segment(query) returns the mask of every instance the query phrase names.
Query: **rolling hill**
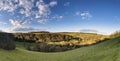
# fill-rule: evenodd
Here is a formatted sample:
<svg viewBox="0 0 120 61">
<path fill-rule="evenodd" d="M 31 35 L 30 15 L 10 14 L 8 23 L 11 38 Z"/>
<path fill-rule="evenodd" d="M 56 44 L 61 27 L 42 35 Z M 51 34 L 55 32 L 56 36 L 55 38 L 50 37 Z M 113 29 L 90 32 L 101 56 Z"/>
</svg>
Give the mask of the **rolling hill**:
<svg viewBox="0 0 120 61">
<path fill-rule="evenodd" d="M 8 51 L 0 49 L 0 61 L 120 61 L 120 37 L 116 38 L 109 40 L 103 42 L 95 45 L 84 47 L 79 48 L 74 50 L 64 52 L 50 53 L 36 52 L 25 50 L 22 45 L 22 43 L 18 43 L 17 41 L 16 45 L 17 43 L 17 47 L 16 50 L 10 51 Z"/>
</svg>

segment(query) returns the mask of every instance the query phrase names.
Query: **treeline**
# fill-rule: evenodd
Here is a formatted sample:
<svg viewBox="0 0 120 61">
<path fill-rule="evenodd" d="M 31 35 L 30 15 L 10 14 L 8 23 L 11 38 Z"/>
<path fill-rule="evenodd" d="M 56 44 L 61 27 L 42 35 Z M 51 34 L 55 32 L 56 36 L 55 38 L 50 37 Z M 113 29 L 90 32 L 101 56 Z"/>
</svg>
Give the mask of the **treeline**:
<svg viewBox="0 0 120 61">
<path fill-rule="evenodd" d="M 120 37 L 120 31 L 117 31 L 115 32 L 109 36 L 111 37 L 109 38 L 113 38 Z"/>
<path fill-rule="evenodd" d="M 27 33 L 14 33 L 15 40 L 17 41 L 21 41 L 34 42 L 57 42 L 64 41 L 68 41 L 74 38 L 75 37 L 73 37 L 69 35 L 65 35 L 54 33 L 45 33 L 41 34 Z M 78 39 L 79 39 L 79 38 L 78 37 Z"/>
<path fill-rule="evenodd" d="M 0 32 L 0 49 L 11 50 L 15 49 L 16 45 L 15 47 L 14 36 L 12 34 L 8 33 L 6 33 Z"/>
<path fill-rule="evenodd" d="M 45 52 L 61 52 L 71 50 L 77 48 L 81 47 L 79 46 L 81 45 L 76 45 L 72 46 L 68 44 L 66 45 L 57 45 L 53 44 L 41 43 L 37 43 L 33 46 L 34 45 L 26 46 L 26 49 L 32 51 Z"/>
</svg>

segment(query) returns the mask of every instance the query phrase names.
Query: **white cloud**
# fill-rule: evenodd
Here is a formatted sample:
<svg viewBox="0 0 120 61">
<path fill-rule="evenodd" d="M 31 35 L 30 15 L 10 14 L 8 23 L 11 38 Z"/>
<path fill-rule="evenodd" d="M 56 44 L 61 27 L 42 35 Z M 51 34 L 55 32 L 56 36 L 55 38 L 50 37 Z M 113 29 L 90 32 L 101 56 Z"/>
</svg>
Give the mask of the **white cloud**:
<svg viewBox="0 0 120 61">
<path fill-rule="evenodd" d="M 20 13 L 22 14 L 26 13 L 24 11 L 24 9 L 20 9 Z"/>
<path fill-rule="evenodd" d="M 0 21 L 0 24 L 6 25 L 8 23 Z"/>
<path fill-rule="evenodd" d="M 4 11 L 10 13 L 15 13 L 11 15 L 14 17 L 12 18 L 11 16 L 11 19 L 9 19 L 10 22 L 13 26 L 12 30 L 15 31 L 13 30 L 18 30 L 23 29 L 21 30 L 27 29 L 27 30 L 31 29 L 32 31 L 32 28 L 26 27 L 28 28 L 24 27 L 27 25 L 25 24 L 30 24 L 31 22 L 31 20 L 36 20 L 34 21 L 38 22 L 42 24 L 45 24 L 48 20 L 49 16 L 51 12 L 50 8 L 56 6 L 57 5 L 57 1 L 51 1 L 47 3 L 44 2 L 44 0 L 0 0 L 0 11 Z M 62 18 L 62 17 L 63 16 L 59 17 Z M 3 24 L 5 24 L 4 22 Z M 43 20 L 40 20 L 41 19 Z"/>
<path fill-rule="evenodd" d="M 53 6 L 57 5 L 57 1 L 51 1 L 49 4 L 49 6 L 53 7 Z"/>
<path fill-rule="evenodd" d="M 88 19 L 92 17 L 92 16 L 87 10 L 86 12 L 83 12 L 79 15 L 83 18 L 81 19 Z"/>
<path fill-rule="evenodd" d="M 38 1 L 36 4 L 37 8 L 38 6 L 38 11 L 33 13 L 35 13 L 35 18 L 47 17 L 50 13 L 50 9 L 48 5 L 43 3 L 44 2 Z"/>
<path fill-rule="evenodd" d="M 64 18 L 62 17 L 64 16 L 59 16 L 60 19 Z"/>
<path fill-rule="evenodd" d="M 28 17 L 27 18 L 32 16 L 33 17 L 36 19 L 47 18 L 50 14 L 51 12 L 50 7 L 52 7 L 56 5 L 57 5 L 57 1 L 52 1 L 46 4 L 44 1 L 45 0 L 37 0 L 39 1 L 33 0 L 0 0 L 0 10 L 1 10 L 13 13 L 19 12 L 19 14 L 24 15 L 26 16 L 24 18 Z"/>
<path fill-rule="evenodd" d="M 75 13 L 77 16 L 81 16 L 82 19 L 89 19 L 93 16 L 92 15 L 89 11 L 79 12 L 79 11 Z"/>
<path fill-rule="evenodd" d="M 37 29 L 37 28 L 22 26 L 24 25 L 32 23 L 29 21 L 19 21 L 11 19 L 9 20 L 10 22 L 13 26 L 13 27 L 8 29 L 10 30 L 6 32 L 26 32 L 35 31 L 39 31 L 43 29 Z"/>
<path fill-rule="evenodd" d="M 15 10 L 17 7 L 17 5 L 14 5 L 12 2 L 12 0 L 8 0 L 4 1 L 5 0 L 0 0 L 0 10 L 8 10 L 6 11 L 11 12 L 15 11 Z"/>
<path fill-rule="evenodd" d="M 30 24 L 30 22 L 26 21 L 16 21 L 18 20 L 9 19 L 10 23 L 15 27 L 17 27 L 21 26 L 25 24 Z"/>
<path fill-rule="evenodd" d="M 42 16 L 38 14 L 36 14 L 35 18 L 41 18 Z"/>
<path fill-rule="evenodd" d="M 65 6 L 69 6 L 70 4 L 70 2 L 67 2 L 63 5 Z"/>
<path fill-rule="evenodd" d="M 47 19 L 44 19 L 37 21 L 42 24 L 45 24 L 47 21 Z"/>
<path fill-rule="evenodd" d="M 21 24 L 22 23 L 12 19 L 9 19 L 10 23 L 14 26 L 20 26 Z"/>
<path fill-rule="evenodd" d="M 55 15 L 50 19 L 55 20 L 60 20 L 64 18 L 64 16 L 60 15 Z"/>
<path fill-rule="evenodd" d="M 80 15 L 80 14 L 79 10 L 77 13 L 76 11 L 76 15 Z"/>
</svg>

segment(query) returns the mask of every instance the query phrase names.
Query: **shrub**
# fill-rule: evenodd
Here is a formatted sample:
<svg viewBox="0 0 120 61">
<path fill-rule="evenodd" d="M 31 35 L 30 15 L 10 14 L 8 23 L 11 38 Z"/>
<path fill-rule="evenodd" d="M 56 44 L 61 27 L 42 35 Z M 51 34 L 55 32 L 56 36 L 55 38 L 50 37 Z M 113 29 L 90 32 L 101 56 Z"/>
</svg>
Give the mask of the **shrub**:
<svg viewBox="0 0 120 61">
<path fill-rule="evenodd" d="M 14 39 L 13 35 L 9 33 L 0 33 L 0 48 L 7 50 L 11 50 L 15 49 L 15 42 L 13 41 Z"/>
</svg>

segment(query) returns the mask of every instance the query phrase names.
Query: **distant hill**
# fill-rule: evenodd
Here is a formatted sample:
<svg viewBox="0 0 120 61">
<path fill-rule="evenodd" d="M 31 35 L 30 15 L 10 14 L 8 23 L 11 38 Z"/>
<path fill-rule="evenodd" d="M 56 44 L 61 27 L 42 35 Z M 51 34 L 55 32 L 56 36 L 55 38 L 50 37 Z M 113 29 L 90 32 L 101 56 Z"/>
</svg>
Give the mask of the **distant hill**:
<svg viewBox="0 0 120 61">
<path fill-rule="evenodd" d="M 31 33 L 37 33 L 35 34 L 40 33 L 51 33 L 48 31 L 39 31 L 35 32 L 28 32 Z"/>
<path fill-rule="evenodd" d="M 1 29 L 0 32 L 3 32 Z"/>
</svg>

